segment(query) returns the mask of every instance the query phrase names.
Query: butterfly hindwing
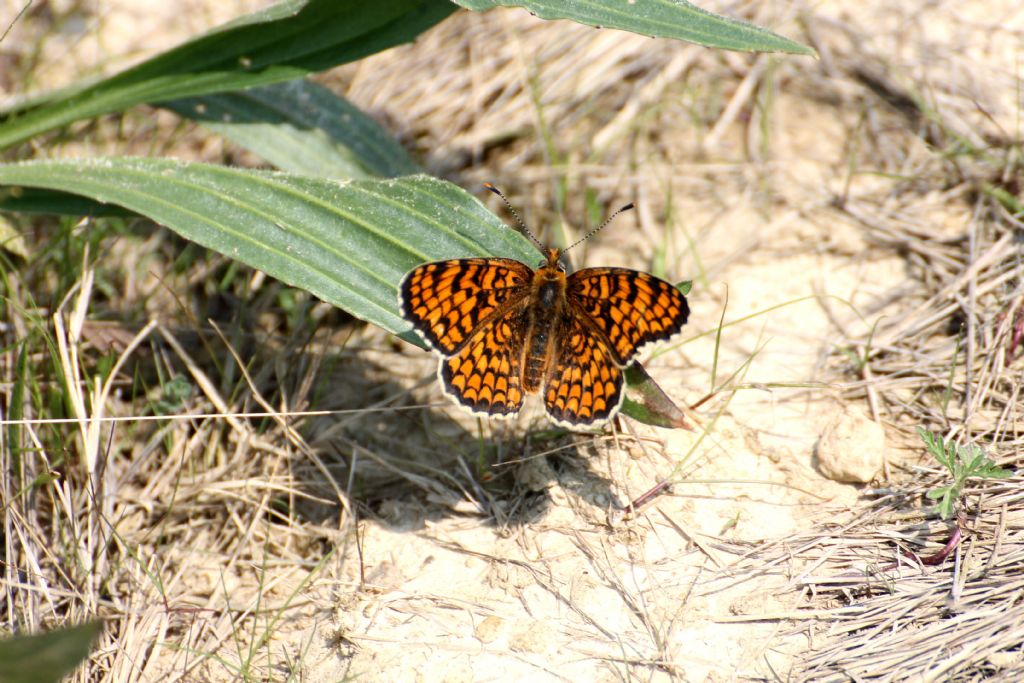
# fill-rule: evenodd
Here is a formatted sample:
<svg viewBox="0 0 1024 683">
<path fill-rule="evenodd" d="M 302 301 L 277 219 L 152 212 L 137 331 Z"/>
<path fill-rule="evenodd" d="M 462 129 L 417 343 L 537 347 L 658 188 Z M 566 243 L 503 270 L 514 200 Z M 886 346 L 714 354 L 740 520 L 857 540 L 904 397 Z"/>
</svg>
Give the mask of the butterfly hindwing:
<svg viewBox="0 0 1024 683">
<path fill-rule="evenodd" d="M 439 375 L 444 391 L 457 402 L 475 413 L 493 416 L 503 416 L 517 413 L 523 404 L 524 396 L 520 351 L 524 343 L 523 338 L 525 328 L 524 307 L 521 303 L 475 331 L 456 355 L 440 360 Z"/>
<path fill-rule="evenodd" d="M 569 426 L 589 425 L 605 421 L 615 414 L 623 400 L 623 375 L 614 358 L 614 353 L 605 340 L 604 335 L 594 333 L 580 315 L 570 315 L 564 322 L 560 335 L 558 360 L 551 369 L 543 391 L 544 404 L 549 415 L 555 422 Z"/>
</svg>

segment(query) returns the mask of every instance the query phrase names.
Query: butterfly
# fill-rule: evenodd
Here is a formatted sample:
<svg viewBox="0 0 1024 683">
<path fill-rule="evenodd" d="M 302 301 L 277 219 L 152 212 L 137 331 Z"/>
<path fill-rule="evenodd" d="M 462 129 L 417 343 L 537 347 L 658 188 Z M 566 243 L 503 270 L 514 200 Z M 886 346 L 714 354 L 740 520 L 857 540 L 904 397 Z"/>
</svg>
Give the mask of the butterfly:
<svg viewBox="0 0 1024 683">
<path fill-rule="evenodd" d="M 568 274 L 560 258 L 569 249 L 546 248 L 525 227 L 513 209 L 509 207 L 522 228 L 545 256 L 536 268 L 509 258 L 470 258 L 443 260 L 420 265 L 404 276 L 399 287 L 399 310 L 426 343 L 441 356 L 438 373 L 445 394 L 475 414 L 503 417 L 517 414 L 527 395 L 540 394 L 549 417 L 557 424 L 571 428 L 601 424 L 616 415 L 624 398 L 624 372 L 646 344 L 669 339 L 685 325 L 690 311 L 685 296 L 673 285 L 648 273 L 622 268 L 586 268 Z M 616 212 L 569 250 L 601 229 L 618 214 L 633 207 L 631 203 Z M 490 184 L 484 185 L 507 202 L 504 196 Z"/>
</svg>

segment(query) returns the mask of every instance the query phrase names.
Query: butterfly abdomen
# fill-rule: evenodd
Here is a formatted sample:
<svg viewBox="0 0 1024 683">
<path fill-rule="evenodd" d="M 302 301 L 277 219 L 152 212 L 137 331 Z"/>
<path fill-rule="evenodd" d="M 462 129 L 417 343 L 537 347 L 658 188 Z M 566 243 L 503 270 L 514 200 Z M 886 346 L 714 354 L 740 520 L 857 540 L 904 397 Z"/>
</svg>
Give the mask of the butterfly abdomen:
<svg viewBox="0 0 1024 683">
<path fill-rule="evenodd" d="M 522 362 L 524 392 L 531 394 L 538 393 L 543 385 L 551 359 L 557 358 L 557 353 L 552 353 L 552 346 L 557 343 L 556 325 L 562 320 L 566 306 L 565 296 L 566 286 L 566 278 L 564 272 L 554 268 L 540 268 L 534 276 L 532 302 L 527 312 L 527 329 Z"/>
</svg>

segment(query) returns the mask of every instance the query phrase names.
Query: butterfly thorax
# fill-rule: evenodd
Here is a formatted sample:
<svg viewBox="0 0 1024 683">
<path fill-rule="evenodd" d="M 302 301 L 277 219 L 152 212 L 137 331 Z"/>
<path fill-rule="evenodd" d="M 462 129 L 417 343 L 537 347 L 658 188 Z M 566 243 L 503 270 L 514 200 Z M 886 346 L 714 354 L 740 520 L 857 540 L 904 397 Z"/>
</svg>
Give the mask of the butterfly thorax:
<svg viewBox="0 0 1024 683">
<path fill-rule="evenodd" d="M 566 272 L 559 262 L 560 249 L 549 249 L 546 254 L 546 261 L 535 271 L 531 285 L 531 295 L 528 299 L 531 303 L 524 313 L 526 317 L 526 342 L 522 348 L 523 388 L 527 394 L 538 393 L 545 382 L 549 364 L 558 361 L 558 349 L 554 348 L 558 339 L 557 328 L 567 316 L 566 282 Z"/>
</svg>

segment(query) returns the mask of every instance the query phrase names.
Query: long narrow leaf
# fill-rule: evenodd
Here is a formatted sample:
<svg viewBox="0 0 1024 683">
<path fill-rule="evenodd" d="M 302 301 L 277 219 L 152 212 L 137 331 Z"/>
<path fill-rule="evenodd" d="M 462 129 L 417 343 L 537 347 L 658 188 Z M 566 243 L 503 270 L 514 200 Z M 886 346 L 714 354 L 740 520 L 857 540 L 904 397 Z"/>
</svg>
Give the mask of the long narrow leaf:
<svg viewBox="0 0 1024 683">
<path fill-rule="evenodd" d="M 172 101 L 163 105 L 182 116 L 199 121 L 215 132 L 262 157 L 279 169 L 293 173 L 344 179 L 391 177 L 414 174 L 420 171 L 401 146 L 382 127 L 352 104 L 326 88 L 304 79 L 259 88 Z"/>
<path fill-rule="evenodd" d="M 76 87 L 51 93 L 6 112 L 0 124 L 0 149 L 15 144 L 40 133 L 82 119 L 125 109 L 141 103 L 153 103 L 286 81 L 379 52 L 412 39 L 453 12 L 456 7 L 446 0 L 378 0 L 368 3 L 363 0 L 286 0 L 262 11 L 243 17 L 112 77 L 84 87 Z"/>
<path fill-rule="evenodd" d="M 500 6 L 522 7 L 544 19 L 567 19 L 589 25 L 620 29 L 654 37 L 677 39 L 709 47 L 758 52 L 786 52 L 814 56 L 814 51 L 808 47 L 780 36 L 758 26 L 710 13 L 683 0 L 588 0 L 571 2 L 564 0 L 453 0 L 464 7 L 478 11 Z"/>
<path fill-rule="evenodd" d="M 425 261 L 462 256 L 501 254 L 533 263 L 538 256 L 527 240 L 503 224 L 475 198 L 454 185 L 422 175 L 392 180 L 338 182 L 326 179 L 155 159 L 118 158 L 83 160 L 49 160 L 0 165 L 0 184 L 57 190 L 124 207 L 164 225 L 192 241 L 246 263 L 417 344 L 423 345 L 397 311 L 397 284 L 408 270 Z"/>
</svg>

